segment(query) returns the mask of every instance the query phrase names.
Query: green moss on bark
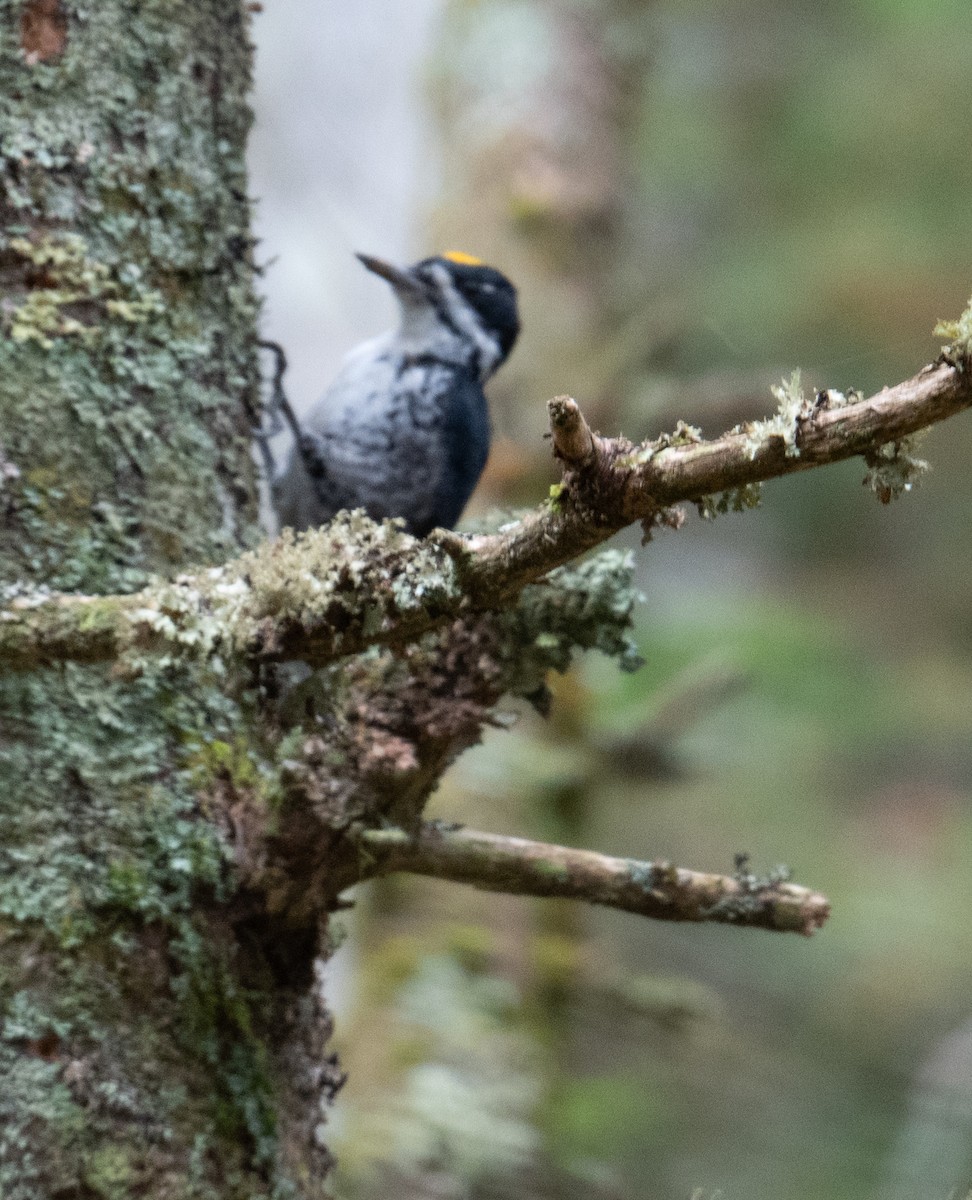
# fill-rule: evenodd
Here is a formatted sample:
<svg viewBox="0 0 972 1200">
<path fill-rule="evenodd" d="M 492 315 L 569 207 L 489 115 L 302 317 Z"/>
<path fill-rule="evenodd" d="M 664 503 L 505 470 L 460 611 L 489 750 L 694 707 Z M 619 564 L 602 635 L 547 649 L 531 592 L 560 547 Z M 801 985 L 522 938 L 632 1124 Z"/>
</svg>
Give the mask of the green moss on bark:
<svg viewBox="0 0 972 1200">
<path fill-rule="evenodd" d="M 28 65 L 17 39 L 20 4 L 8 2 L 0 6 L 0 93 L 5 98 L 0 123 L 2 329 L 0 371 L 8 384 L 0 404 L 5 457 L 20 473 L 5 489 L 6 518 L 0 531 L 0 552 L 14 553 L 19 570 L 54 587 L 117 590 L 141 585 L 150 573 L 190 562 L 218 561 L 252 539 L 256 513 L 248 428 L 257 402 L 252 332 L 255 316 L 243 148 L 250 117 L 245 101 L 249 70 L 243 7 L 225 0 L 196 6 L 191 14 L 165 3 L 69 5 L 66 49 L 57 63 Z M 25 539 L 35 548 L 32 556 L 15 553 Z"/>
<path fill-rule="evenodd" d="M 221 561 L 258 541 L 257 496 L 249 433 L 257 409 L 256 314 L 244 160 L 250 63 L 244 6 L 234 0 L 61 3 L 63 47 L 47 56 L 26 43 L 25 3 L 0 0 L 0 581 L 95 593 L 135 590 L 154 575 Z M 200 748 L 250 735 L 247 691 L 203 667 L 150 665 L 136 678 L 115 678 L 107 668 L 70 666 L 0 679 L 0 1192 L 9 1200 L 46 1195 L 256 1197 L 287 1187 L 276 1157 L 274 1031 L 283 1031 L 286 994 L 256 951 L 241 946 L 225 912 L 235 875 L 216 824 L 198 809 Z"/>
</svg>

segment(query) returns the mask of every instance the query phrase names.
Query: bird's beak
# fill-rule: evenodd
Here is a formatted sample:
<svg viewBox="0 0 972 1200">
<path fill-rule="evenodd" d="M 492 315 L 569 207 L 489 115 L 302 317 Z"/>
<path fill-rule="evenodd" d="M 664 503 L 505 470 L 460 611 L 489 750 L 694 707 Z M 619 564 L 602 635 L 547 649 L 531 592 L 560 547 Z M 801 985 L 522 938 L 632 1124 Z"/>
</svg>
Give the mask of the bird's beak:
<svg viewBox="0 0 972 1200">
<path fill-rule="evenodd" d="M 358 258 L 366 268 L 389 282 L 396 292 L 414 295 L 421 295 L 425 293 L 421 283 L 409 269 L 396 266 L 384 260 L 361 253 L 356 253 Z"/>
</svg>

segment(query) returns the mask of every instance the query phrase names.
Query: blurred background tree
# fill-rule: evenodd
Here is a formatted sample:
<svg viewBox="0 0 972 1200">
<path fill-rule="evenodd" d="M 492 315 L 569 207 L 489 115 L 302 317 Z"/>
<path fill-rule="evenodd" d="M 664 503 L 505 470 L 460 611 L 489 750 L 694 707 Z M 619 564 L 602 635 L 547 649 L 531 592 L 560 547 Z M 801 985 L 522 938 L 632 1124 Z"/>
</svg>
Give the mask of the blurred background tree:
<svg viewBox="0 0 972 1200">
<path fill-rule="evenodd" d="M 814 943 L 647 922 L 411 881 L 390 883 L 359 902 L 356 958 L 338 956 L 330 986 L 349 1014 L 338 1038 L 352 1081 L 339 1109 L 345 1196 L 683 1197 L 943 1197 L 972 1183 L 972 1060 L 968 985 L 972 927 L 965 918 L 972 839 L 972 625 L 969 620 L 972 427 L 966 418 L 932 432 L 922 448 L 935 470 L 907 502 L 884 508 L 862 489 L 859 463 L 768 485 L 760 512 L 687 526 L 640 551 L 644 670 L 624 679 L 595 660 L 558 684 L 549 722 L 527 715 L 463 760 L 436 798 L 435 815 L 716 869 L 748 850 L 759 868 L 783 859 L 835 900 L 835 917 Z M 479 254 L 511 274 L 521 288 L 525 336 L 491 393 L 500 438 L 473 513 L 537 500 L 552 477 L 542 433 L 546 397 L 570 391 L 604 432 L 646 437 L 684 417 L 711 433 L 772 408 L 768 385 L 799 364 L 808 385 L 873 390 L 908 375 L 936 352 L 932 324 L 962 310 L 972 285 L 968 230 L 972 179 L 972 9 L 957 0 L 745 0 L 733 5 L 656 0 L 363 0 L 350 11 L 335 0 L 269 6 L 258 22 L 258 122 L 252 154 L 268 270 L 268 332 L 288 348 L 294 402 L 313 403 L 346 348 L 392 319 L 391 302 L 351 258 L 355 248 L 407 259 L 450 246 Z"/>
</svg>

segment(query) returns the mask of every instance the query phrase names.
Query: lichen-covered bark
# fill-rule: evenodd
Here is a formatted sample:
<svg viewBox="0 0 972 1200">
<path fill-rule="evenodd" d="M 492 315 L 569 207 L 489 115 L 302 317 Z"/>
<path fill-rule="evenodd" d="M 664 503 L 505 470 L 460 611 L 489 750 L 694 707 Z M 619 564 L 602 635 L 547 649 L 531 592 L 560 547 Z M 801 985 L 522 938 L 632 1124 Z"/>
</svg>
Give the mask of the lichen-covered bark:
<svg viewBox="0 0 972 1200">
<path fill-rule="evenodd" d="M 249 435 L 256 404 L 255 316 L 244 162 L 250 59 L 244 6 L 238 0 L 73 2 L 0 0 L 0 586 L 18 581 L 92 593 L 136 590 L 153 574 L 222 560 L 257 540 L 257 505 Z M 325 1027 L 310 998 L 311 950 L 296 961 L 270 962 L 263 945 L 227 916 L 234 882 L 218 827 L 200 809 L 199 797 L 243 768 L 249 700 L 246 688 L 215 675 L 161 663 L 124 678 L 105 667 L 68 666 L 0 679 L 0 1192 L 5 1197 L 266 1196 L 288 1176 L 324 1166 L 324 1156 L 289 1139 L 290 1096 L 303 1087 L 300 1108 L 314 1108 L 313 1083 Z"/>
</svg>

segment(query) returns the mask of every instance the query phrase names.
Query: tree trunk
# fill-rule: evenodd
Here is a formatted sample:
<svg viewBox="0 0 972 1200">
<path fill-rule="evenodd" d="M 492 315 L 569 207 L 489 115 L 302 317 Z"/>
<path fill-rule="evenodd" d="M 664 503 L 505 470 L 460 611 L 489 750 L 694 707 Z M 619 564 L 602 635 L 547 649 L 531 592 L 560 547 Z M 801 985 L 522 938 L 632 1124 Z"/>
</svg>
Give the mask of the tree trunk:
<svg viewBox="0 0 972 1200">
<path fill-rule="evenodd" d="M 302 1196 L 322 1195 L 328 1157 L 314 1135 L 331 1076 L 320 1065 L 328 1022 L 313 997 L 313 925 L 284 940 L 243 919 L 220 834 L 219 796 L 259 792 L 259 751 L 249 718 L 254 688 L 208 669 L 132 660 L 115 668 L 68 666 L 0 678 L 0 1193 L 5 1197 L 258 1196 L 292 1182 Z M 153 574 L 221 561 L 258 538 L 256 482 L 249 433 L 257 410 L 256 315 L 244 161 L 251 56 L 244 5 L 235 0 L 203 0 L 193 5 L 105 0 L 92 5 L 54 0 L 0 0 L 0 289 L 0 593 L 9 601 L 33 585 L 92 593 L 135 590 Z"/>
</svg>

